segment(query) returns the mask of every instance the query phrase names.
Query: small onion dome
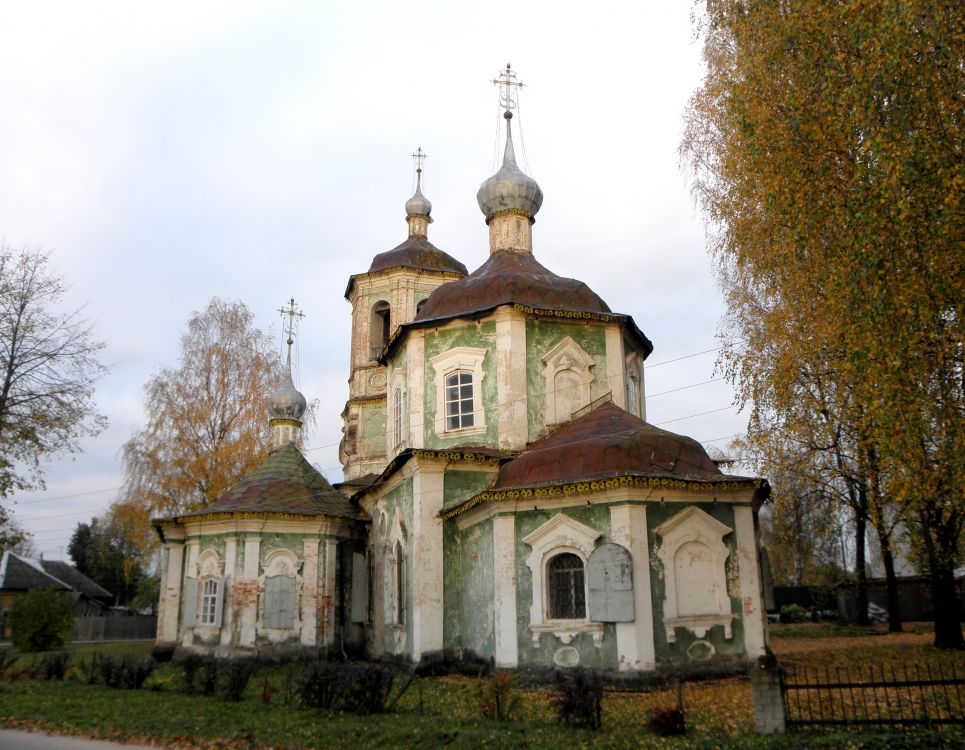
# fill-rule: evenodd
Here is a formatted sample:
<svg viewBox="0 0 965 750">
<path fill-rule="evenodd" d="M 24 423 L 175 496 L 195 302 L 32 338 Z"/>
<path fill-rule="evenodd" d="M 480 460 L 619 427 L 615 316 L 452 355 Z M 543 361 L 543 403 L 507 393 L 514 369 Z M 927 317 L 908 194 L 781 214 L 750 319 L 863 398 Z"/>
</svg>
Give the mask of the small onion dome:
<svg viewBox="0 0 965 750">
<path fill-rule="evenodd" d="M 414 194 L 408 200 L 405 205 L 406 215 L 416 215 L 429 216 L 432 208 L 431 202 L 425 197 L 421 191 L 421 187 L 417 186 Z"/>
<path fill-rule="evenodd" d="M 294 387 L 289 369 L 285 375 L 281 385 L 270 396 L 268 402 L 268 411 L 270 420 L 283 419 L 301 421 L 307 406 L 306 398 Z"/>
<path fill-rule="evenodd" d="M 532 220 L 540 209 L 543 199 L 543 194 L 537 182 L 520 170 L 516 163 L 511 133 L 511 112 L 505 112 L 507 123 L 507 136 L 503 163 L 498 172 L 483 182 L 477 193 L 477 202 L 488 223 L 494 214 L 507 210 L 516 210 L 523 213 Z"/>
</svg>

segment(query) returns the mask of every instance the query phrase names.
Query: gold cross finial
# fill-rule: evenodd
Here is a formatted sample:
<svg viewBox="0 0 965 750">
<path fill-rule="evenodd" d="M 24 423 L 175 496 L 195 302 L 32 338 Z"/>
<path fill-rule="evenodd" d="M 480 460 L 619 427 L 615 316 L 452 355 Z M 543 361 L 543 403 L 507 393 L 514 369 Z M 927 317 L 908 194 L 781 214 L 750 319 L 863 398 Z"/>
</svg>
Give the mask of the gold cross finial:
<svg viewBox="0 0 965 750">
<path fill-rule="evenodd" d="M 499 88 L 500 105 L 508 112 L 516 108 L 516 101 L 515 96 L 524 85 L 522 81 L 517 79 L 516 73 L 511 69 L 511 65 L 508 62 L 505 69 L 501 71 L 496 79 L 492 79 L 491 83 Z"/>
<path fill-rule="evenodd" d="M 282 317 L 287 317 L 288 319 L 284 324 L 284 331 L 287 335 L 287 342 L 289 349 L 289 358 L 290 356 L 291 347 L 294 342 L 293 338 L 296 326 L 296 321 L 305 317 L 303 313 L 297 308 L 294 298 L 291 298 L 287 307 L 283 307 L 278 310 Z"/>
</svg>

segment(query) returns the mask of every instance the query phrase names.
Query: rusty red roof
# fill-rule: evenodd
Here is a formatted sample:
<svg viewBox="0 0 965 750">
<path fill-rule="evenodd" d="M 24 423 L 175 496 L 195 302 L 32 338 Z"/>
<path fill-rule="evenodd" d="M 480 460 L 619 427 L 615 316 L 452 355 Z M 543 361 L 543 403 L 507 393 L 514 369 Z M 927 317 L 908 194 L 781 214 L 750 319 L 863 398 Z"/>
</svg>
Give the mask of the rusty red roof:
<svg viewBox="0 0 965 750">
<path fill-rule="evenodd" d="M 611 313 L 607 304 L 583 282 L 559 276 L 544 267 L 529 253 L 499 252 L 494 254 L 481 266 L 465 278 L 442 285 L 432 293 L 413 322 L 417 324 L 469 316 L 488 311 L 505 304 L 520 304 L 539 309 L 562 310 L 601 313 Z"/>
<path fill-rule="evenodd" d="M 614 404 L 609 402 L 566 424 L 547 436 L 534 442 L 518 457 L 503 465 L 492 490 L 518 487 L 584 481 L 631 474 L 639 475 L 676 477 L 694 480 L 725 478 L 701 444 L 689 437 L 672 433 L 647 423 Z"/>
<path fill-rule="evenodd" d="M 375 256 L 367 272 L 374 273 L 397 268 L 408 268 L 425 271 L 457 274 L 463 276 L 467 274 L 466 266 L 445 252 L 436 247 L 424 237 L 412 235 L 395 248 Z M 344 296 L 348 297 L 356 278 L 354 274 L 349 281 Z"/>
</svg>

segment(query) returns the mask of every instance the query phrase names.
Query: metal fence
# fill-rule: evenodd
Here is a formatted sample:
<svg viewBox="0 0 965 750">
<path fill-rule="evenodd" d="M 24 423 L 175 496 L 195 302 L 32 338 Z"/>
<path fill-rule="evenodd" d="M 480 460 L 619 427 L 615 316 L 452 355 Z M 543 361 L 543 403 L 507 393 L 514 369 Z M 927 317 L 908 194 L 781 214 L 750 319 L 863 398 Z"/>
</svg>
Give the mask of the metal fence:
<svg viewBox="0 0 965 750">
<path fill-rule="evenodd" d="M 134 615 L 132 616 L 88 616 L 75 618 L 71 640 L 78 641 L 119 640 L 152 639 L 156 638 L 157 622 L 157 616 Z"/>
<path fill-rule="evenodd" d="M 962 696 L 965 685 L 965 676 L 958 673 L 954 665 L 927 664 L 901 668 L 870 665 L 860 667 L 797 669 L 780 674 L 787 729 L 803 729 L 833 726 L 896 726 L 965 724 L 965 704 Z"/>
</svg>

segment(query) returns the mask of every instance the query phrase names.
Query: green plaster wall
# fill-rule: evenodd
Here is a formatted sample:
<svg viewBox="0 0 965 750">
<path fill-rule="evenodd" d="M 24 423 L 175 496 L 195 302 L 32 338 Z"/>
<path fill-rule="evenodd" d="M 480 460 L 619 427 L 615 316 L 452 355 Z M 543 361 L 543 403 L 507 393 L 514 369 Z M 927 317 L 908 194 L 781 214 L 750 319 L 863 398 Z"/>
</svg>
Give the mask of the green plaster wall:
<svg viewBox="0 0 965 750">
<path fill-rule="evenodd" d="M 412 632 L 411 614 L 412 610 L 412 583 L 413 579 L 412 532 L 413 485 L 412 478 L 408 478 L 383 496 L 381 505 L 386 517 L 385 521 L 387 530 L 386 545 L 394 547 L 395 541 L 393 536 L 397 517 L 406 531 L 406 538 L 404 543 L 406 562 L 406 601 L 405 610 L 407 614 L 404 625 L 406 634 L 404 654 L 411 654 Z M 383 613 L 392 613 L 392 587 L 394 571 L 394 562 L 389 564 L 388 558 L 383 557 L 382 583 Z M 387 653 L 396 653 L 395 638 L 395 626 L 389 622 L 384 624 L 383 633 L 383 644 Z"/>
<path fill-rule="evenodd" d="M 425 447 L 434 449 L 450 447 L 457 445 L 495 445 L 498 439 L 497 400 L 497 387 L 495 367 L 495 322 L 483 321 L 459 328 L 425 332 L 425 400 L 424 443 Z M 486 432 L 468 435 L 457 433 L 449 437 L 436 435 L 435 428 L 437 393 L 436 373 L 430 359 L 455 347 L 487 348 L 487 353 L 483 362 L 482 403 L 485 415 Z"/>
<path fill-rule="evenodd" d="M 494 561 L 492 521 L 487 520 L 460 531 L 454 522 L 446 522 L 444 526 L 444 648 L 449 649 L 464 649 L 484 658 L 491 658 L 495 654 L 494 618 Z"/>
<path fill-rule="evenodd" d="M 724 536 L 723 540 L 729 551 L 726 567 L 727 588 L 732 612 L 736 616 L 732 622 L 732 636 L 729 640 L 725 638 L 723 626 L 713 626 L 703 638 L 699 638 L 686 628 L 675 628 L 676 641 L 672 643 L 668 642 L 663 624 L 663 607 L 666 594 L 665 578 L 662 563 L 657 554 L 659 538 L 654 529 L 690 506 L 674 503 L 648 503 L 647 510 L 648 546 L 650 551 L 651 589 L 653 612 L 655 651 L 659 665 L 681 665 L 693 661 L 686 652 L 698 639 L 710 642 L 718 656 L 746 656 L 739 585 L 739 566 L 737 554 L 736 532 L 732 531 Z M 733 530 L 735 526 L 733 506 L 725 503 L 694 503 L 697 507 Z"/>
<path fill-rule="evenodd" d="M 596 505 L 529 511 L 516 513 L 517 623 L 519 658 L 521 664 L 528 664 L 553 667 L 553 654 L 563 645 L 557 637 L 550 633 L 542 633 L 538 644 L 534 646 L 529 625 L 533 588 L 533 577 L 526 561 L 532 551 L 531 547 L 521 540 L 552 518 L 561 513 L 600 532 L 601 537 L 596 544 L 604 543 L 609 537 L 611 528 L 609 507 Z M 601 645 L 596 647 L 591 633 L 579 633 L 569 645 L 576 648 L 580 655 L 580 665 L 595 668 L 617 668 L 618 658 L 615 624 L 606 622 Z"/>
<path fill-rule="evenodd" d="M 386 448 L 386 402 L 381 400 L 376 402 L 369 402 L 362 405 L 360 416 L 360 451 L 363 457 L 370 457 L 374 455 L 384 455 Z"/>
<path fill-rule="evenodd" d="M 532 441 L 546 432 L 545 417 L 545 384 L 541 359 L 564 339 L 570 337 L 594 359 L 596 365 L 592 368 L 591 399 L 610 391 L 606 361 L 606 346 L 605 327 L 589 323 L 570 323 L 529 317 L 526 322 L 528 414 L 528 438 Z"/>
<path fill-rule="evenodd" d="M 447 507 L 452 504 L 469 498 L 485 490 L 492 482 L 498 469 L 495 465 L 491 471 L 465 471 L 451 470 L 446 472 L 444 478 L 444 498 L 443 507 Z"/>
</svg>

